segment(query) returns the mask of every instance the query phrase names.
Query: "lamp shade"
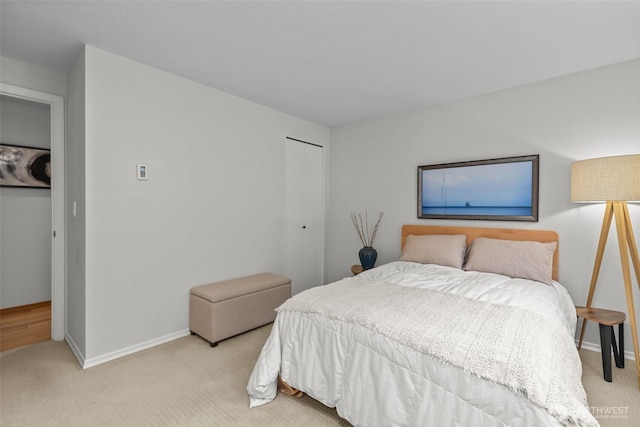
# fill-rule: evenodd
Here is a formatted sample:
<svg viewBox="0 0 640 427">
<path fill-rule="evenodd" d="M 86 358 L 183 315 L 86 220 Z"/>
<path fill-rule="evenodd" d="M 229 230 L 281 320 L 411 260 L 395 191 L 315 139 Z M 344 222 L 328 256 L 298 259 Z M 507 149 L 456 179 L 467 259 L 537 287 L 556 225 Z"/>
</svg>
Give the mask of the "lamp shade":
<svg viewBox="0 0 640 427">
<path fill-rule="evenodd" d="M 640 201 L 640 154 L 598 158 L 576 161 L 571 166 L 571 201 L 581 203 L 611 201 Z"/>
</svg>

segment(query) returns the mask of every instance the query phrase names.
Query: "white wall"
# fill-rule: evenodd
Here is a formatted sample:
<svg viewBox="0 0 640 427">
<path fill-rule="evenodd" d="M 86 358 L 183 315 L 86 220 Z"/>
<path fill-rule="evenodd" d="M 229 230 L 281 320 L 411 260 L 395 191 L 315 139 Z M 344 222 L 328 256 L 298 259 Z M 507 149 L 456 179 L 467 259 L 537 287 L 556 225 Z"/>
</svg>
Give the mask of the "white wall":
<svg viewBox="0 0 640 427">
<path fill-rule="evenodd" d="M 85 232 L 85 140 L 85 55 L 83 50 L 69 72 L 68 81 L 67 119 L 67 162 L 66 166 L 67 190 L 66 200 L 67 212 L 67 273 L 66 296 L 66 339 L 79 360 L 84 360 L 86 352 L 86 301 Z M 73 208 L 75 202 L 76 216 L 73 216 Z"/>
<path fill-rule="evenodd" d="M 51 211 L 51 190 L 40 188 L 2 187 L 0 191 L 0 271 L 0 308 L 14 307 L 51 300 L 52 281 L 51 274 L 51 232 L 52 228 Z M 51 148 L 50 113 L 49 105 L 3 95 L 0 98 L 0 142 L 7 144 L 49 149 Z"/>
<path fill-rule="evenodd" d="M 0 57 L 0 80 L 4 83 L 65 97 L 67 89 L 67 75 L 66 71 L 57 70 L 41 67 L 21 61 L 6 57 Z"/>
<path fill-rule="evenodd" d="M 185 331 L 188 326 L 188 288 L 197 284 L 264 270 L 280 272 L 284 265 L 283 240 L 284 136 L 291 136 L 327 145 L 330 137 L 327 129 L 88 46 L 69 73 L 68 134 L 68 208 L 77 200 L 78 217 L 69 219 L 67 306 L 67 330 L 82 358 L 97 361 Z M 331 133 L 330 175 L 325 247 L 327 278 L 333 280 L 350 274 L 349 267 L 357 262 L 358 241 L 349 219 L 349 211 L 386 212 L 376 242 L 380 263 L 396 259 L 399 254 L 399 234 L 402 223 L 445 224 L 556 229 L 561 237 L 561 279 L 579 305 L 585 302 L 604 206 L 569 203 L 569 166 L 573 160 L 640 151 L 640 61 L 632 61 L 414 112 L 334 129 Z M 538 153 L 541 157 L 540 223 L 416 220 L 416 169 L 417 165 Z M 66 74 L 1 57 L 2 82 L 65 96 L 67 91 Z M 609 241 L 594 304 L 627 312 L 613 233 Z M 135 181 L 135 163 L 146 162 L 149 167 L 149 181 Z M 640 205 L 629 206 L 637 240 L 640 221 Z M 590 326 L 587 340 L 598 343 L 596 327 Z"/>
<path fill-rule="evenodd" d="M 192 286 L 234 277 L 266 271 L 282 273 L 284 269 L 284 156 L 285 137 L 290 136 L 327 146 L 330 136 L 328 129 L 92 47 L 85 47 L 85 189 L 86 205 L 75 220 L 86 221 L 85 285 L 86 311 L 86 364 L 90 365 L 188 332 L 188 293 Z M 136 180 L 136 166 L 139 162 L 148 166 L 148 181 Z"/>
<path fill-rule="evenodd" d="M 569 290 L 577 305 L 585 305 L 605 205 L 579 205 L 570 203 L 570 164 L 575 160 L 612 155 L 640 153 L 640 59 L 527 85 L 436 107 L 338 128 L 332 131 L 330 212 L 327 219 L 326 257 L 329 280 L 333 280 L 350 275 L 350 265 L 359 263 L 357 253 L 360 245 L 349 219 L 350 211 L 386 212 L 375 243 L 379 253 L 379 263 L 398 259 L 400 248 L 400 228 L 403 223 L 553 229 L 560 234 L 560 280 Z M 422 165 L 522 155 L 540 154 L 539 223 L 516 222 L 417 220 L 417 166 Z M 615 232 L 612 228 L 593 305 L 627 312 Z M 628 206 L 638 241 L 640 226 L 640 205 Z M 590 325 L 586 340 L 599 344 L 596 325 Z M 636 311 L 640 308 L 639 289 L 634 285 Z M 631 343 L 628 326 L 626 341 Z"/>
</svg>

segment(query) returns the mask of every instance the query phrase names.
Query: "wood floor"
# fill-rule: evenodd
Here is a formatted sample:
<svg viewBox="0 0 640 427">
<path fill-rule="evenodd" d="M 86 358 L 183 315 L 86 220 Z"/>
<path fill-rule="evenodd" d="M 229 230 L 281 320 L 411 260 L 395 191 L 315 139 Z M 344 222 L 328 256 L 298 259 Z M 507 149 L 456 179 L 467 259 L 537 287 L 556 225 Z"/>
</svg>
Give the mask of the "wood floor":
<svg viewBox="0 0 640 427">
<path fill-rule="evenodd" d="M 51 339 L 51 302 L 48 301 L 39 303 L 16 307 L 7 308 L 0 310 L 0 352 L 46 340 Z"/>
</svg>

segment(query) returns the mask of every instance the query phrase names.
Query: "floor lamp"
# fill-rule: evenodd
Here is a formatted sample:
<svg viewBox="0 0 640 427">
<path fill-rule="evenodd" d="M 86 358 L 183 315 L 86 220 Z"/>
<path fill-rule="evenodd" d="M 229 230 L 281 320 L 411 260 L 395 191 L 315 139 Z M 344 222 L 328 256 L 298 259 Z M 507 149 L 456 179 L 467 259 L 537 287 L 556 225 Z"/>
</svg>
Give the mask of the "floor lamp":
<svg viewBox="0 0 640 427">
<path fill-rule="evenodd" d="M 640 359 L 638 343 L 638 335 L 632 289 L 632 282 L 629 258 L 631 258 L 635 272 L 636 280 L 640 288 L 640 261 L 627 205 L 627 201 L 640 201 L 640 154 L 590 159 L 574 162 L 571 167 L 571 201 L 577 203 L 607 202 L 587 300 L 586 307 L 591 307 L 598 276 L 609 231 L 613 218 L 615 220 L 628 313 L 631 323 L 631 329 L 639 386 L 640 388 Z M 582 343 L 586 324 L 586 318 L 583 322 L 580 336 L 579 347 Z"/>
</svg>

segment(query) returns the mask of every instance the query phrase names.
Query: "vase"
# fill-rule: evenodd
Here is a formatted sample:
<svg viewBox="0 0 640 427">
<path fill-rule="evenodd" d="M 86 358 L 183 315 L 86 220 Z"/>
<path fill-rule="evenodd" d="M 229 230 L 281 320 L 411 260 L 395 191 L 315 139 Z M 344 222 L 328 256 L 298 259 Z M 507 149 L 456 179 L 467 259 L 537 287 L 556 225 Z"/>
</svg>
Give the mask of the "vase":
<svg viewBox="0 0 640 427">
<path fill-rule="evenodd" d="M 372 268 L 375 264 L 377 257 L 377 252 L 372 246 L 366 246 L 359 250 L 359 258 L 364 271 Z"/>
</svg>

